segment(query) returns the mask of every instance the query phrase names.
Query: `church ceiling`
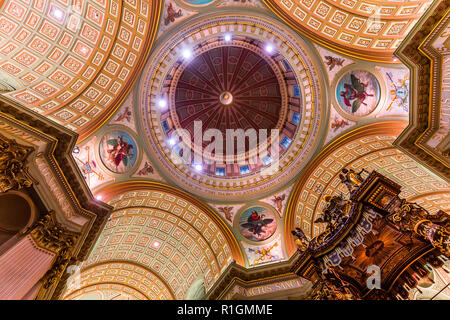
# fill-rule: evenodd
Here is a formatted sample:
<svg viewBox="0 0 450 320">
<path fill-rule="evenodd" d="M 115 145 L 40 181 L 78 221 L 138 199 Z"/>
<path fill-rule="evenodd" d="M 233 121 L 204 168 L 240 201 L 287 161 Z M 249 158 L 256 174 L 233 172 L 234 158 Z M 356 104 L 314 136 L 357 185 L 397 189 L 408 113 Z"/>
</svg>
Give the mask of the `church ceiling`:
<svg viewBox="0 0 450 320">
<path fill-rule="evenodd" d="M 410 113 L 410 73 L 407 67 L 393 58 L 393 52 L 431 2 L 426 0 L 398 2 L 385 1 L 231 0 L 134 0 L 50 1 L 6 0 L 0 8 L 0 88 L 16 87 L 4 95 L 80 134 L 73 156 L 92 192 L 98 199 L 114 206 L 114 210 L 89 258 L 82 265 L 81 284 L 68 290 L 65 299 L 183 299 L 196 279 L 202 278 L 207 291 L 233 262 L 246 269 L 269 267 L 289 259 L 296 250 L 290 231 L 300 226 L 310 238 L 323 230 L 323 225 L 314 222 L 324 205 L 323 195 L 345 193 L 337 176 L 343 167 L 378 171 L 403 186 L 401 196 L 421 204 L 431 212 L 450 209 L 449 185 L 394 146 L 393 142 L 407 124 Z M 280 134 L 278 143 L 264 136 L 254 148 L 242 153 L 238 147 L 247 147 L 247 141 L 230 149 L 233 163 L 220 163 L 212 152 L 197 162 L 195 136 L 206 134 L 207 129 L 219 129 L 224 150 L 226 146 L 226 129 L 269 129 L 277 129 Z M 251 163 L 260 146 L 279 145 L 278 157 L 261 157 Z M 193 151 L 187 164 L 175 161 L 183 143 Z M 259 231 L 251 222 L 253 213 L 263 217 L 264 229 Z M 177 129 L 190 133 L 189 139 L 173 140 Z M 198 133 L 193 124 L 201 120 L 203 127 Z M 278 170 L 269 170 L 277 158 Z"/>
<path fill-rule="evenodd" d="M 392 62 L 392 54 L 404 38 L 431 3 L 431 0 L 417 1 L 372 1 L 348 0 L 332 1 L 310 0 L 264 0 L 265 4 L 284 21 L 299 32 L 325 46 L 358 58 L 382 62 Z"/>
<path fill-rule="evenodd" d="M 79 133 L 84 137 L 94 130 L 108 118 L 125 98 L 144 63 L 154 38 L 161 5 L 160 1 L 144 1 L 136 0 L 118 1 L 114 0 L 74 1 L 69 0 L 49 1 L 8 0 L 3 3 L 0 21 L 0 69 L 22 86 L 4 95 Z"/>
</svg>

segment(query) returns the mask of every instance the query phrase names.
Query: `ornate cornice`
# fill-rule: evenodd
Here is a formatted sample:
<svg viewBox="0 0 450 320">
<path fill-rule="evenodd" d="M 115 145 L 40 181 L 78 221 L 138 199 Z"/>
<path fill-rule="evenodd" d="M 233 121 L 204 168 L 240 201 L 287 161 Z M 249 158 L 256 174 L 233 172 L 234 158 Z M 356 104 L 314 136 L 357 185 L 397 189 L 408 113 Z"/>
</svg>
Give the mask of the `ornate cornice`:
<svg viewBox="0 0 450 320">
<path fill-rule="evenodd" d="M 433 46 L 435 38 L 448 25 L 450 17 L 450 0 L 440 0 L 427 12 L 396 51 L 395 53 L 411 70 L 412 100 L 410 118 L 410 123 L 393 144 L 401 150 L 432 171 L 447 180 L 450 178 L 450 172 L 449 167 L 450 161 L 445 150 L 426 144 L 440 128 L 440 113 L 445 103 L 440 99 L 443 92 L 444 74 L 443 55 Z M 447 140 L 448 138 L 448 126 L 447 129 Z M 444 122 L 444 126 L 449 125 Z"/>
<path fill-rule="evenodd" d="M 227 292 L 237 283 L 241 283 L 257 285 L 262 283 L 275 282 L 287 278 L 291 278 L 296 276 L 294 272 L 292 271 L 294 266 L 298 259 L 298 253 L 296 253 L 287 261 L 271 265 L 266 265 L 248 269 L 237 264 L 235 262 L 229 265 L 215 284 L 206 294 L 206 299 L 211 300 L 220 299 L 224 297 Z"/>
</svg>

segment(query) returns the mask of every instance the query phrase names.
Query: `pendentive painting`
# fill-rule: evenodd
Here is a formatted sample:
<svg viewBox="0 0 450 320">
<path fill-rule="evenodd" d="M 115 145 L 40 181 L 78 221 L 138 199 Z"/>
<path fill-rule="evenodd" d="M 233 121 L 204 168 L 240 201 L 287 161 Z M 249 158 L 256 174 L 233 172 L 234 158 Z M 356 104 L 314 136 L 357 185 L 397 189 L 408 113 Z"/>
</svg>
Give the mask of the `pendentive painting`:
<svg viewBox="0 0 450 320">
<path fill-rule="evenodd" d="M 342 77 L 338 83 L 336 90 L 336 94 L 337 100 L 341 108 L 350 114 L 357 116 L 365 116 L 372 112 L 377 106 L 380 99 L 381 93 L 379 82 L 374 75 L 369 72 L 362 70 L 355 70 L 350 72 L 349 72 Z"/>
<path fill-rule="evenodd" d="M 100 156 L 103 163 L 108 169 L 115 173 L 124 173 L 134 166 L 137 158 L 137 148 L 136 143 L 132 137 L 126 132 L 120 130 L 116 130 L 108 133 L 103 137 L 99 145 L 100 151 Z"/>
<path fill-rule="evenodd" d="M 239 224 L 241 234 L 246 238 L 253 241 L 262 241 L 268 238 L 274 234 L 277 228 L 277 223 L 275 215 L 269 210 L 263 207 L 256 206 L 248 209 L 241 214 Z"/>
</svg>

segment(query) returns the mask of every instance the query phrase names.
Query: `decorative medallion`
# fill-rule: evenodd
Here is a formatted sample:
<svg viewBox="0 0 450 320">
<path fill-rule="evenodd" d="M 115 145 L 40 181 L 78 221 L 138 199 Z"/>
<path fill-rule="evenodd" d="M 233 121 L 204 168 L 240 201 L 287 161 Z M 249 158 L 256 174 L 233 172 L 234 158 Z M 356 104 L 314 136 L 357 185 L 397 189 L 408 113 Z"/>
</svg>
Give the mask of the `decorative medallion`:
<svg viewBox="0 0 450 320">
<path fill-rule="evenodd" d="M 365 116 L 374 111 L 378 104 L 381 94 L 380 86 L 375 76 L 369 72 L 362 70 L 355 70 L 345 74 L 339 81 L 336 90 L 336 97 L 340 107 L 348 113 L 355 116 Z"/>
<path fill-rule="evenodd" d="M 254 241 L 262 241 L 267 239 L 272 236 L 275 232 L 277 228 L 277 223 L 275 215 L 269 210 L 263 207 L 257 206 L 248 209 L 243 212 L 240 217 L 239 224 L 240 232 L 246 239 Z"/>
<path fill-rule="evenodd" d="M 108 133 L 101 139 L 99 147 L 100 157 L 104 165 L 110 170 L 115 173 L 124 173 L 134 166 L 137 158 L 137 146 L 135 140 L 126 132 L 120 130 L 116 130 Z"/>
</svg>

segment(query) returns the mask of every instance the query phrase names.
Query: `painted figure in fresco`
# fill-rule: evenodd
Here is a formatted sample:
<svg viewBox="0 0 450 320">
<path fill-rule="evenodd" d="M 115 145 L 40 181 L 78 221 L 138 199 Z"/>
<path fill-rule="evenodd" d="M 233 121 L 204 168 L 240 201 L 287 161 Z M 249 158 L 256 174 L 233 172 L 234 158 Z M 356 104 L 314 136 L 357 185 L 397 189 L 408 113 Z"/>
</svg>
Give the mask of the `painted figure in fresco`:
<svg viewBox="0 0 450 320">
<path fill-rule="evenodd" d="M 369 83 L 364 83 L 360 81 L 357 77 L 351 74 L 351 84 L 345 83 L 344 85 L 345 91 L 341 91 L 339 95 L 343 97 L 344 102 L 347 106 L 352 107 L 352 113 L 354 113 L 360 108 L 361 104 L 368 105 L 363 101 L 369 96 L 373 96 L 373 94 L 368 94 L 365 90 Z"/>
<path fill-rule="evenodd" d="M 272 223 L 274 219 L 264 219 L 265 215 L 263 214 L 260 215 L 256 210 L 252 210 L 252 214 L 248 217 L 247 221 L 248 222 L 241 225 L 244 228 L 249 228 L 247 229 L 253 233 L 253 234 L 260 235 L 263 230 L 261 229 L 264 227 L 268 224 Z"/>
<path fill-rule="evenodd" d="M 272 200 L 273 203 L 276 207 L 279 213 L 281 214 L 283 209 L 283 202 L 286 196 L 284 193 L 283 195 L 279 196 L 274 196 L 274 198 Z"/>
<path fill-rule="evenodd" d="M 151 174 L 153 174 L 154 170 L 150 163 L 146 161 L 144 166 L 143 168 L 139 170 L 137 174 L 141 176 Z"/>
<path fill-rule="evenodd" d="M 233 214 L 232 209 L 233 211 L 233 207 L 219 207 L 218 210 L 223 213 L 228 221 L 232 222 L 232 218 Z"/>
<path fill-rule="evenodd" d="M 338 58 L 330 56 L 325 56 L 324 58 L 327 60 L 326 63 L 329 68 L 329 72 L 330 71 L 336 66 L 342 66 L 345 61 L 345 59 Z"/>
<path fill-rule="evenodd" d="M 129 107 L 127 106 L 124 111 L 120 114 L 118 116 L 116 120 L 117 121 L 122 121 L 124 119 L 128 122 L 132 121 L 131 120 L 131 117 L 132 113 Z"/>
<path fill-rule="evenodd" d="M 114 163 L 117 168 L 122 162 L 126 167 L 128 164 L 128 160 L 134 155 L 130 152 L 132 152 L 133 146 L 123 140 L 123 136 L 120 136 L 116 139 L 111 139 L 107 141 L 108 145 L 112 146 L 112 149 L 108 150 L 107 151 L 109 155 L 108 161 L 109 159 L 109 161 Z"/>
<path fill-rule="evenodd" d="M 348 121 L 344 119 L 340 119 L 340 120 L 335 117 L 332 123 L 331 122 L 331 127 L 333 130 L 333 132 L 337 131 L 338 129 L 343 127 L 347 125 L 349 125 L 349 123 Z"/>
<path fill-rule="evenodd" d="M 178 18 L 182 16 L 182 12 L 180 8 L 177 12 L 175 9 L 174 10 L 172 3 L 169 3 L 169 4 L 166 11 L 167 15 L 165 19 L 165 24 L 166 26 L 170 23 L 174 22 L 176 18 Z"/>
</svg>

